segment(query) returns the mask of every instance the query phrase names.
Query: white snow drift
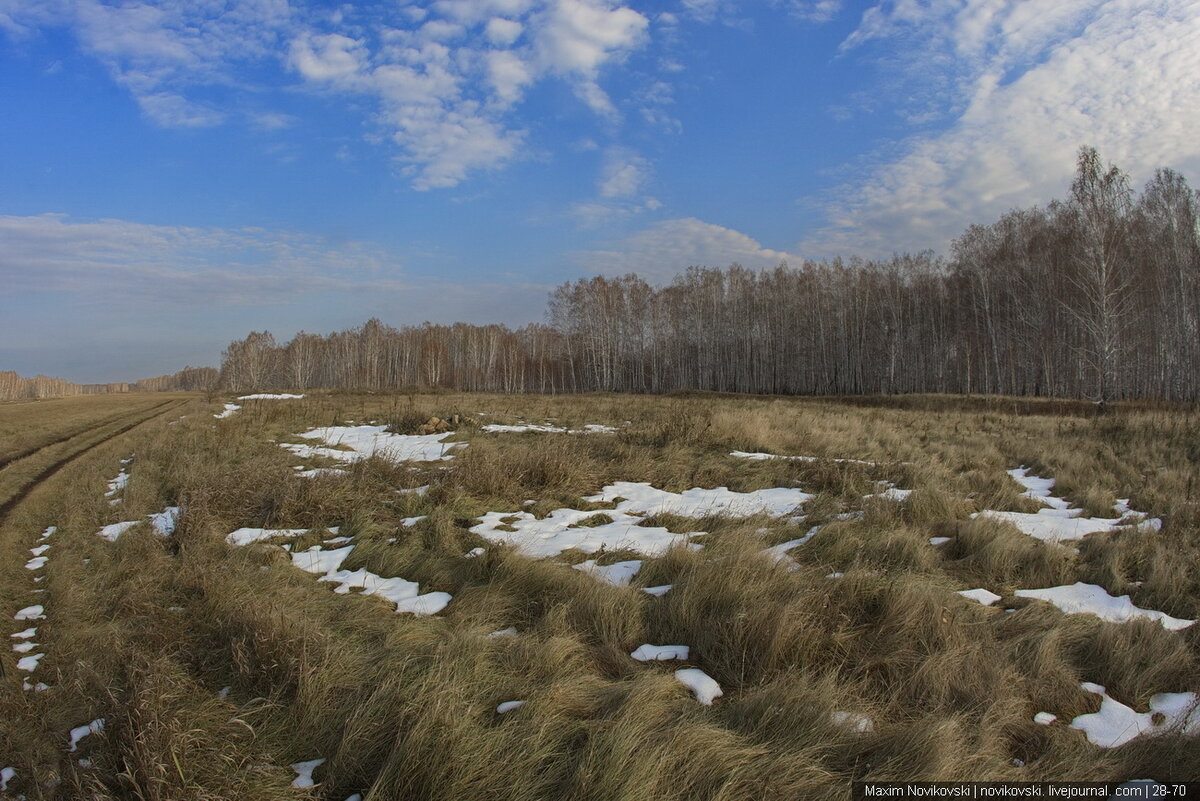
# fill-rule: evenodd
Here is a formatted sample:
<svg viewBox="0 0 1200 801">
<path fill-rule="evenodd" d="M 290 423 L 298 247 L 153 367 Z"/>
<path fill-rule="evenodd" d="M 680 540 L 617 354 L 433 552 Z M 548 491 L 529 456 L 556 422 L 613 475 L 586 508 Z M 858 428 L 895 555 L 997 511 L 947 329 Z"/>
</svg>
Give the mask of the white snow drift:
<svg viewBox="0 0 1200 801">
<path fill-rule="evenodd" d="M 584 511 L 566 508 L 555 510 L 542 520 L 527 512 L 488 512 L 469 530 L 489 541 L 514 544 L 523 555 L 535 558 L 555 556 L 571 548 L 590 554 L 600 550 L 629 549 L 650 556 L 661 556 L 673 546 L 687 543 L 689 538 L 704 532 L 673 533 L 664 527 L 641 526 L 645 515 L 665 513 L 692 518 L 716 515 L 744 517 L 756 514 L 787 515 L 813 496 L 796 489 L 779 488 L 743 493 L 730 491 L 726 486 L 710 489 L 693 488 L 677 494 L 657 489 L 646 483 L 618 482 L 583 500 L 617 504 L 611 509 Z M 598 515 L 605 515 L 612 521 L 588 526 Z"/>
<path fill-rule="evenodd" d="M 1119 502 L 1114 508 L 1120 516 L 1116 518 L 1082 518 L 1083 510 L 1074 508 L 1065 499 L 1051 495 L 1055 480 L 1031 475 L 1028 468 L 1021 467 L 1007 472 L 1013 479 L 1027 489 L 1021 495 L 1041 502 L 1046 507 L 1035 513 L 1027 513 L 987 510 L 971 515 L 1009 522 L 1028 535 L 1047 542 L 1055 543 L 1082 539 L 1089 534 L 1114 531 L 1124 526 L 1140 530 L 1158 530 L 1161 526 L 1161 520 L 1130 510 L 1126 500 Z"/>
<path fill-rule="evenodd" d="M 280 445 L 303 458 L 321 456 L 345 463 L 359 461 L 376 455 L 394 462 L 417 461 L 439 461 L 453 458 L 452 449 L 465 447 L 466 443 L 443 443 L 450 433 L 422 435 L 403 435 L 386 432 L 386 426 L 337 426 L 317 428 L 297 435 L 302 438 L 323 441 L 326 446 L 285 443 Z"/>
</svg>

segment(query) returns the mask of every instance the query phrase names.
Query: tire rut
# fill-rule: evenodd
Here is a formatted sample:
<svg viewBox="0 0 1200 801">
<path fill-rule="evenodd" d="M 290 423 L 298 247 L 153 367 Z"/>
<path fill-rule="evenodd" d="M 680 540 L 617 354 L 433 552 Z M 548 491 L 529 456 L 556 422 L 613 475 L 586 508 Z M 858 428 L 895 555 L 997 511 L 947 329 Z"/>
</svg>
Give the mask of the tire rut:
<svg viewBox="0 0 1200 801">
<path fill-rule="evenodd" d="M 30 448 L 8 457 L 0 458 L 0 471 L 8 467 L 8 466 L 21 460 L 35 456 L 39 452 L 56 445 L 64 443 L 81 435 L 99 430 L 128 416 L 124 412 L 104 418 L 97 422 L 73 430 L 55 439 Z M 160 409 L 166 404 L 174 401 L 167 401 L 150 407 L 151 411 Z"/>
<path fill-rule="evenodd" d="M 186 400 L 164 402 L 154 407 L 150 413 L 119 429 L 97 441 L 59 459 L 49 465 L 29 481 L 18 488 L 10 498 L 0 504 L 0 526 L 4 523 L 9 515 L 36 487 L 56 474 L 70 464 L 95 449 L 150 421 L 186 404 Z M 51 446 L 48 444 L 30 454 L 32 456 Z M 95 431 L 97 426 L 88 430 Z"/>
</svg>

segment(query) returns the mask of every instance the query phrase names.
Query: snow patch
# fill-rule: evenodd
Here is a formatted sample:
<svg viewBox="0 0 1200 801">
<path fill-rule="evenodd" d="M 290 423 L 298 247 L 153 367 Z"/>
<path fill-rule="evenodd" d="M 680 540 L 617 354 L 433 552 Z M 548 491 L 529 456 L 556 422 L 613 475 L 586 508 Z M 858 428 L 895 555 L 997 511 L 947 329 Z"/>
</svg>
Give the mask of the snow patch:
<svg viewBox="0 0 1200 801">
<path fill-rule="evenodd" d="M 180 513 L 180 507 L 176 506 L 165 507 L 162 512 L 150 514 L 146 518 L 157 533 L 161 536 L 167 537 L 173 535 Z M 104 526 L 96 534 L 109 542 L 116 542 L 120 536 L 141 522 L 139 519 L 134 521 L 125 521 Z"/>
<path fill-rule="evenodd" d="M 241 406 L 233 403 L 225 403 L 223 411 L 212 416 L 217 419 L 224 419 L 230 417 L 239 410 L 240 410 Z"/>
<path fill-rule="evenodd" d="M 724 695 L 720 685 L 703 671 L 695 668 L 675 670 L 674 677 L 690 689 L 700 703 L 707 706 L 712 705 L 714 698 Z"/>
<path fill-rule="evenodd" d="M 19 610 L 14 617 L 16 621 L 45 619 L 44 612 L 44 607 L 40 605 L 32 605 Z"/>
<path fill-rule="evenodd" d="M 307 533 L 311 529 L 278 529 L 250 528 L 238 528 L 226 536 L 226 542 L 231 545 L 243 546 L 259 542 L 276 537 L 294 538 Z M 328 528 L 327 531 L 333 532 L 333 528 Z"/>
<path fill-rule="evenodd" d="M 22 658 L 17 661 L 17 669 L 27 672 L 33 672 L 37 667 L 40 660 L 44 658 L 45 654 L 40 653 L 30 655 Z"/>
<path fill-rule="evenodd" d="M 598 424 L 586 424 L 580 429 L 570 429 L 563 427 L 548 425 L 535 425 L 531 424 L 511 425 L 489 424 L 481 427 L 481 431 L 488 433 L 557 433 L 580 434 L 613 434 L 619 432 L 616 427 Z"/>
<path fill-rule="evenodd" d="M 104 728 L 105 720 L 101 718 L 92 721 L 88 724 L 73 728 L 70 732 L 70 741 L 68 751 L 75 752 L 80 741 L 88 736 L 101 733 Z"/>
<path fill-rule="evenodd" d="M 676 659 L 686 661 L 689 657 L 690 647 L 683 645 L 665 645 L 661 646 L 650 644 L 643 644 L 630 654 L 632 658 L 639 661 L 663 661 Z"/>
<path fill-rule="evenodd" d="M 640 570 L 643 565 L 643 560 L 632 560 L 619 562 L 604 566 L 598 566 L 595 560 L 589 560 L 572 566 L 576 569 L 589 574 L 600 580 L 615 586 L 628 586 L 633 578 Z"/>
<path fill-rule="evenodd" d="M 284 393 L 278 394 L 259 393 L 248 395 L 238 397 L 238 400 L 257 400 L 280 399 L 303 399 L 305 395 L 288 394 Z"/>
<path fill-rule="evenodd" d="M 1082 683 L 1082 689 L 1101 696 L 1101 709 L 1097 712 L 1075 717 L 1069 725 L 1084 732 L 1088 740 L 1099 747 L 1112 748 L 1120 746 L 1143 734 L 1152 736 L 1175 730 L 1184 735 L 1200 733 L 1200 712 L 1197 708 L 1197 696 L 1195 692 L 1159 693 L 1149 699 L 1150 713 L 1140 713 L 1110 697 L 1103 686 L 1092 683 Z M 1156 724 L 1154 717 L 1161 714 L 1161 721 Z"/>
<path fill-rule="evenodd" d="M 297 471 L 296 476 L 304 478 L 317 478 L 323 476 L 328 476 L 347 475 L 349 471 L 339 468 L 321 467 L 305 470 L 301 467 L 296 467 Z"/>
<path fill-rule="evenodd" d="M 1123 623 L 1138 618 L 1155 620 L 1168 630 L 1179 630 L 1195 624 L 1196 620 L 1175 618 L 1160 611 L 1143 609 L 1134 605 L 1127 594 L 1115 598 L 1100 586 L 1079 582 L 1070 585 L 1039 589 L 1017 590 L 1015 595 L 1049 602 L 1068 614 L 1093 614 L 1105 621 Z"/>
<path fill-rule="evenodd" d="M 646 587 L 640 588 L 641 591 L 656 597 L 662 597 L 673 588 L 673 585 L 669 584 L 665 585 L 661 585 L 650 587 Z"/>
<path fill-rule="evenodd" d="M 450 436 L 452 432 L 424 435 L 400 435 L 387 432 L 385 426 L 366 426 L 337 426 L 317 428 L 298 435 L 302 438 L 320 440 L 331 446 L 347 447 L 351 450 L 313 445 L 284 443 L 280 446 L 304 458 L 322 456 L 345 463 L 359 461 L 376 455 L 394 462 L 415 461 L 437 461 L 454 458 L 450 451 L 466 443 L 442 443 L 444 439 Z"/>
<path fill-rule="evenodd" d="M 957 594 L 969 599 L 976 601 L 985 606 L 990 606 L 1003 597 L 982 588 L 975 589 L 958 591 Z"/>
<path fill-rule="evenodd" d="M 13 767 L 6 767 L 0 770 L 0 792 L 7 791 L 8 783 L 17 775 Z"/>
<path fill-rule="evenodd" d="M 1057 720 L 1057 716 L 1047 712 L 1037 712 L 1033 719 L 1035 723 L 1046 726 L 1049 725 Z"/>
<path fill-rule="evenodd" d="M 315 769 L 326 762 L 325 757 L 312 760 L 293 763 L 290 767 L 298 774 L 292 783 L 292 787 L 301 788 L 315 787 L 315 783 L 312 775 Z"/>
<path fill-rule="evenodd" d="M 1056 480 L 1029 475 L 1029 468 L 1020 467 L 1007 472 L 1015 481 L 1026 488 L 1021 496 L 1039 501 L 1046 507 L 1035 513 L 1027 513 L 987 510 L 970 515 L 974 518 L 982 517 L 1011 523 L 1024 533 L 1040 540 L 1053 543 L 1079 540 L 1093 533 L 1108 532 L 1131 527 L 1140 531 L 1160 530 L 1162 521 L 1129 509 L 1127 503 L 1119 502 L 1113 507 L 1121 516 L 1117 518 L 1085 518 L 1081 509 L 1074 508 L 1064 499 L 1050 494 Z"/>
<path fill-rule="evenodd" d="M 780 460 L 797 461 L 810 463 L 823 462 L 854 464 L 868 466 L 878 466 L 878 462 L 841 458 L 806 456 L 799 455 L 793 456 L 779 455 L 760 452 L 750 452 L 734 451 L 729 454 L 733 457 L 754 460 Z"/>
<path fill-rule="evenodd" d="M 711 489 L 693 488 L 678 494 L 655 488 L 645 482 L 618 482 L 604 488 L 600 493 L 583 499 L 592 502 L 613 502 L 618 500 L 616 511 L 628 514 L 670 514 L 691 518 L 696 518 L 713 515 L 727 515 L 731 517 L 746 517 L 759 514 L 781 517 L 792 513 L 801 505 L 816 496 L 791 488 L 773 488 L 744 493 L 731 491 L 726 486 Z"/>
<path fill-rule="evenodd" d="M 526 700 L 513 700 L 500 703 L 496 708 L 496 713 L 503 714 L 516 709 L 525 704 Z"/>
</svg>

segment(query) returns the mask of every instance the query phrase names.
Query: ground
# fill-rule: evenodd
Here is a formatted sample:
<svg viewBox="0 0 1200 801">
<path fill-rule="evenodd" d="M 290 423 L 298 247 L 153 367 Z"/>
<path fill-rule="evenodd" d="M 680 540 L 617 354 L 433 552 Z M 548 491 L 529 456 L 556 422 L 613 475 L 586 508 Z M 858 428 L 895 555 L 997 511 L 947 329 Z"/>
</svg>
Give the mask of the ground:
<svg viewBox="0 0 1200 801">
<path fill-rule="evenodd" d="M 301 398 L 144 394 L 0 404 L 0 610 L 6 620 L 0 689 L 0 794 L 40 798 L 528 800 L 848 798 L 853 779 L 1176 780 L 1200 778 L 1200 714 L 1190 709 L 1200 685 L 1200 430 L 1194 409 L 1122 405 L 1099 417 L 1089 406 L 1050 401 L 924 397 L 854 399 L 309 393 Z M 434 415 L 452 424 L 449 434 L 416 433 Z"/>
</svg>

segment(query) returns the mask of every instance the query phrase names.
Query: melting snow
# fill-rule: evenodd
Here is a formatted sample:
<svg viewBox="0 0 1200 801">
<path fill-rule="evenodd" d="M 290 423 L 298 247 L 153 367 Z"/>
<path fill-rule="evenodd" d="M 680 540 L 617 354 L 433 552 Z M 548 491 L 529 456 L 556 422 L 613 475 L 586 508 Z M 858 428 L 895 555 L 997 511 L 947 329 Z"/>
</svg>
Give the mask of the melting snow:
<svg viewBox="0 0 1200 801">
<path fill-rule="evenodd" d="M 115 497 L 124 490 L 127 484 L 130 474 L 122 469 L 116 477 L 107 483 L 107 490 L 104 495 L 110 499 L 110 505 L 114 505 L 120 503 L 122 499 Z"/>
<path fill-rule="evenodd" d="M 175 530 L 180 512 L 180 507 L 176 506 L 165 507 L 163 512 L 152 514 L 148 516 L 152 526 L 159 535 L 164 537 L 171 536 Z"/>
<path fill-rule="evenodd" d="M 296 476 L 304 478 L 316 478 L 322 476 L 326 476 L 347 475 L 348 471 L 338 468 L 321 467 L 305 470 L 298 466 Z"/>
<path fill-rule="evenodd" d="M 494 631 L 486 635 L 487 638 L 499 638 L 513 636 L 518 636 L 518 631 L 514 626 L 500 630 Z"/>
<path fill-rule="evenodd" d="M 834 724 L 851 730 L 856 733 L 870 733 L 874 730 L 873 720 L 867 715 L 860 713 L 841 711 L 833 711 L 830 716 L 831 720 Z"/>
<path fill-rule="evenodd" d="M 604 488 L 600 493 L 583 499 L 592 502 L 611 502 L 622 499 L 616 506 L 616 511 L 631 514 L 673 514 L 683 517 L 696 518 L 711 515 L 728 515 L 732 517 L 744 517 L 760 513 L 778 517 L 790 514 L 799 506 L 816 496 L 796 489 L 784 488 L 765 489 L 744 493 L 730 491 L 726 486 L 712 489 L 693 488 L 677 494 L 652 487 L 649 483 L 618 482 Z"/>
<path fill-rule="evenodd" d="M 114 542 L 124 533 L 142 521 L 126 521 L 105 526 L 98 532 L 98 536 L 102 537 L 110 542 Z"/>
<path fill-rule="evenodd" d="M 753 460 L 772 460 L 779 459 L 791 461 L 811 462 L 827 462 L 876 466 L 877 462 L 853 459 L 807 456 L 792 456 L 778 455 L 760 452 L 752 452 L 732 451 L 729 456 Z"/>
<path fill-rule="evenodd" d="M 320 440 L 329 445 L 347 446 L 352 450 L 346 450 L 302 444 L 282 444 L 281 446 L 304 458 L 323 456 L 342 462 L 354 462 L 376 455 L 394 462 L 411 461 L 436 461 L 454 458 L 450 450 L 466 444 L 441 442 L 451 433 L 423 435 L 403 435 L 388 433 L 385 426 L 334 426 L 313 429 L 298 435 L 302 438 Z"/>
<path fill-rule="evenodd" d="M 931 537 L 929 540 L 930 545 L 935 546 L 939 546 L 944 544 L 948 542 L 953 538 L 950 537 Z"/>
<path fill-rule="evenodd" d="M 339 570 L 341 565 L 353 549 L 353 545 L 338 549 L 323 550 L 318 546 L 313 546 L 306 551 L 290 554 L 293 566 L 317 575 L 329 574 Z"/>
<path fill-rule="evenodd" d="M 14 616 L 14 620 L 20 621 L 25 620 L 34 620 L 45 619 L 44 612 L 44 607 L 40 605 L 33 605 L 22 609 Z"/>
<path fill-rule="evenodd" d="M 276 529 L 254 528 L 240 528 L 227 535 L 226 542 L 232 545 L 243 546 L 277 537 L 293 538 L 307 533 L 310 529 Z M 332 532 L 334 529 L 325 529 Z"/>
<path fill-rule="evenodd" d="M 73 752 L 77 750 L 78 743 L 85 737 L 102 732 L 104 728 L 105 719 L 101 718 L 92 721 L 88 724 L 73 728 L 70 732 L 70 742 L 68 751 Z"/>
<path fill-rule="evenodd" d="M 37 647 L 41 644 L 31 641 L 25 641 L 12 645 L 12 651 L 19 653 L 29 653 L 35 647 Z"/>
<path fill-rule="evenodd" d="M 169 536 L 173 534 L 180 512 L 180 507 L 176 506 L 165 507 L 162 512 L 150 514 L 146 518 L 159 536 Z M 96 534 L 110 542 L 114 542 L 123 534 L 141 522 L 139 519 L 134 521 L 125 521 L 104 526 Z"/>
<path fill-rule="evenodd" d="M 397 613 L 409 613 L 419 616 L 433 615 L 443 610 L 452 600 L 452 596 L 445 592 L 432 592 L 407 599 L 397 603 L 396 608 Z"/>
<path fill-rule="evenodd" d="M 604 566 L 598 566 L 595 560 L 589 560 L 572 566 L 576 569 L 594 576 L 598 579 L 615 586 L 628 586 L 633 578 L 641 568 L 644 563 L 640 560 L 632 560 L 619 562 Z"/>
<path fill-rule="evenodd" d="M 45 655 L 40 653 L 24 657 L 19 660 L 16 665 L 18 669 L 27 672 L 33 672 L 37 667 L 39 662 Z"/>
<path fill-rule="evenodd" d="M 866 495 L 863 499 L 879 499 L 897 502 L 903 502 L 908 500 L 914 490 L 908 489 L 899 489 L 889 484 L 884 490 L 878 493 Z"/>
<path fill-rule="evenodd" d="M 42 556 L 38 556 L 32 559 L 31 559 L 25 564 L 25 568 L 32 571 L 39 570 L 47 563 L 47 557 Z"/>
<path fill-rule="evenodd" d="M 241 408 L 239 405 L 231 403 L 225 403 L 223 411 L 213 415 L 215 418 L 220 419 L 228 418 Z"/>
<path fill-rule="evenodd" d="M 549 425 L 533 425 L 529 424 L 513 425 L 488 424 L 482 427 L 481 431 L 488 433 L 558 433 L 581 434 L 608 434 L 617 433 L 618 428 L 611 426 L 596 424 L 588 424 L 579 429 L 571 429 Z"/>
<path fill-rule="evenodd" d="M 656 597 L 662 597 L 669 591 L 672 589 L 673 585 L 667 584 L 669 585 L 661 585 L 657 586 L 640 588 L 641 591 Z"/>
<path fill-rule="evenodd" d="M 968 590 L 958 591 L 957 594 L 980 603 L 986 606 L 990 606 L 1003 597 L 982 588 Z"/>
<path fill-rule="evenodd" d="M 1056 543 L 1081 539 L 1093 533 L 1114 531 L 1122 527 L 1135 526 L 1139 530 L 1160 530 L 1162 521 L 1157 518 L 1148 519 L 1145 514 L 1130 510 L 1126 502 L 1119 502 L 1114 508 L 1122 516 L 1117 518 L 1085 518 L 1081 509 L 1074 508 L 1064 499 L 1050 495 L 1056 480 L 1029 475 L 1029 468 L 1021 467 L 1007 472 L 1013 479 L 1026 488 L 1022 496 L 1039 501 L 1047 507 L 1035 513 L 1027 513 L 987 510 L 972 515 L 1009 522 L 1028 535 L 1044 541 Z"/>
<path fill-rule="evenodd" d="M 36 635 L 37 627 L 30 627 L 23 631 L 15 633 L 10 635 L 11 638 L 24 639 L 29 639 Z"/>
<path fill-rule="evenodd" d="M 292 786 L 298 788 L 306 788 L 316 786 L 312 776 L 314 770 L 321 765 L 325 763 L 325 757 L 313 760 L 294 763 L 290 766 L 297 774 L 297 778 L 293 781 Z"/>
<path fill-rule="evenodd" d="M 1047 712 L 1037 712 L 1033 719 L 1035 723 L 1047 726 L 1057 720 L 1057 716 Z"/>
<path fill-rule="evenodd" d="M 1200 712 L 1197 708 L 1197 696 L 1195 692 L 1172 693 L 1158 693 L 1149 699 L 1150 713 L 1140 713 L 1108 696 L 1104 686 L 1092 683 L 1082 683 L 1083 689 L 1101 696 L 1101 707 L 1098 712 L 1081 715 L 1073 719 L 1070 726 L 1084 732 L 1090 742 L 1104 748 L 1118 747 L 1143 734 L 1156 735 L 1176 729 L 1183 734 L 1200 733 Z M 1156 714 L 1163 716 L 1160 723 L 1155 723 L 1154 718 Z"/>
<path fill-rule="evenodd" d="M 704 705 L 711 705 L 715 698 L 723 695 L 723 691 L 717 682 L 700 669 L 692 668 L 676 670 L 674 674 L 676 679 L 692 690 L 697 700 Z"/>
<path fill-rule="evenodd" d="M 0 792 L 8 791 L 7 790 L 8 783 L 17 775 L 13 767 L 6 767 L 0 770 Z"/>
<path fill-rule="evenodd" d="M 1139 617 L 1159 621 L 1167 630 L 1179 630 L 1195 624 L 1196 620 L 1174 618 L 1160 611 L 1139 608 L 1132 603 L 1128 595 L 1113 597 L 1101 586 L 1079 582 L 1070 585 L 1039 589 L 1017 590 L 1015 595 L 1046 601 L 1068 614 L 1090 613 L 1110 622 L 1123 623 Z"/>
<path fill-rule="evenodd" d="M 496 713 L 503 714 L 516 709 L 526 703 L 525 700 L 514 700 L 500 703 L 496 708 Z"/>
<path fill-rule="evenodd" d="M 345 594 L 354 588 L 361 588 L 366 595 L 377 595 L 395 603 L 397 613 L 411 613 L 419 616 L 435 614 L 445 608 L 452 599 L 450 594 L 443 592 L 433 592 L 419 595 L 419 584 L 399 578 L 384 578 L 364 569 L 354 571 L 340 570 L 341 566 L 355 546 L 351 545 L 342 548 L 327 550 L 314 546 L 305 552 L 291 554 L 293 566 L 320 576 L 319 580 L 338 583 L 335 593 Z"/>
<path fill-rule="evenodd" d="M 239 396 L 238 400 L 255 400 L 278 399 L 302 399 L 306 395 L 285 394 L 274 394 L 260 393 L 242 396 Z"/>
<path fill-rule="evenodd" d="M 676 534 L 663 527 L 648 527 L 639 525 L 646 514 L 667 513 L 691 518 L 720 514 L 741 517 L 764 513 L 776 516 L 786 515 L 813 496 L 795 489 L 777 488 L 744 493 L 733 492 L 724 487 L 709 489 L 694 488 L 678 494 L 654 488 L 648 483 L 618 482 L 583 500 L 593 502 L 617 502 L 614 509 L 587 511 L 559 508 L 540 520 L 528 512 L 488 512 L 469 530 L 490 541 L 513 543 L 523 555 L 536 558 L 556 555 L 572 547 L 588 554 L 605 549 L 628 548 L 650 556 L 661 556 L 672 546 L 685 543 L 689 537 L 703 532 Z M 600 514 L 608 515 L 612 522 L 593 526 L 579 525 Z"/>
<path fill-rule="evenodd" d="M 667 645 L 661 646 L 650 644 L 643 644 L 630 654 L 632 658 L 639 661 L 662 661 L 678 659 L 686 661 L 689 657 L 690 647 L 681 645 Z"/>
<path fill-rule="evenodd" d="M 555 556 L 571 548 L 587 553 L 593 553 L 602 549 L 629 549 L 651 556 L 659 556 L 667 552 L 672 546 L 686 542 L 690 534 L 674 534 L 664 527 L 640 527 L 641 517 L 612 510 L 605 512 L 614 522 L 593 526 L 579 526 L 580 522 L 596 516 L 598 512 L 559 508 L 540 520 L 528 512 L 487 512 L 470 531 L 491 542 L 514 544 L 522 555 L 534 558 Z"/>
<path fill-rule="evenodd" d="M 30 549 L 30 553 L 34 556 L 41 556 L 52 546 L 46 545 L 42 545 L 34 548 Z"/>
</svg>

